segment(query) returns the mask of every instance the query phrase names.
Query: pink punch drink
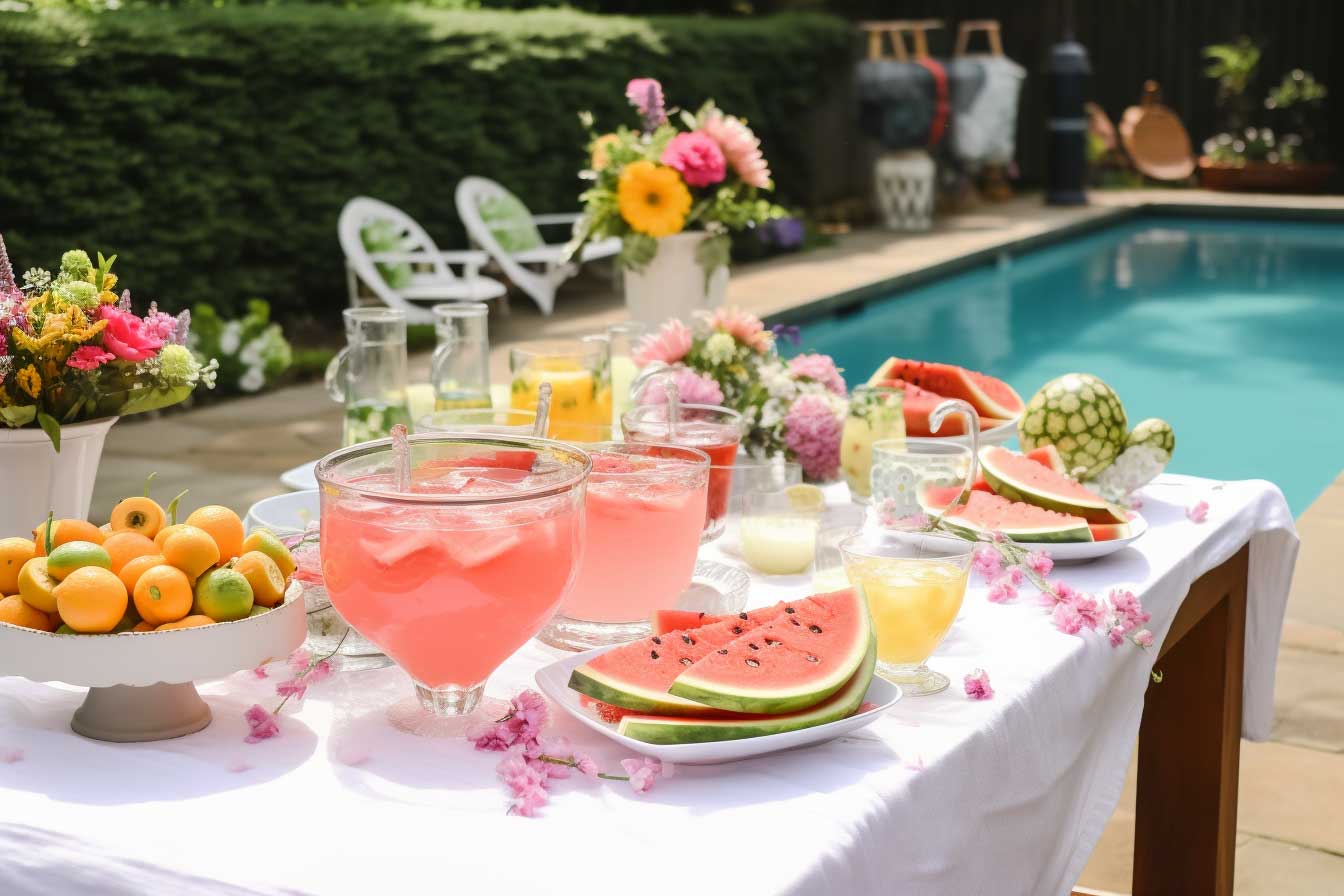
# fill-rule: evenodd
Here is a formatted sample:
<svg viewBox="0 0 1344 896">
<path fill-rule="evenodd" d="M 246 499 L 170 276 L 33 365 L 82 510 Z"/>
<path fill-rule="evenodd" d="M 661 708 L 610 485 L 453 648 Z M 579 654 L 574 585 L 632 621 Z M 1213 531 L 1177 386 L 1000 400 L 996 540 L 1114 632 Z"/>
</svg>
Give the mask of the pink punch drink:
<svg viewBox="0 0 1344 896">
<path fill-rule="evenodd" d="M 594 461 L 585 494 L 586 545 L 574 584 L 561 604 L 560 612 L 539 637 L 549 645 L 570 649 L 584 649 L 632 640 L 650 634 L 649 619 L 655 610 L 672 608 L 681 592 L 691 583 L 704 522 L 709 478 L 709 457 L 696 449 L 668 445 L 607 442 L 584 446 Z"/>
<path fill-rule="evenodd" d="M 322 492 L 321 549 L 323 577 L 333 606 L 357 629 L 412 676 L 422 708 L 440 716 L 461 716 L 473 711 L 492 671 L 547 623 L 566 595 L 581 555 L 584 535 L 583 488 L 591 464 L 586 453 L 548 440 L 513 437 L 426 435 L 409 439 L 410 482 L 398 485 L 390 440 L 361 444 L 330 455 L 316 469 Z"/>
</svg>

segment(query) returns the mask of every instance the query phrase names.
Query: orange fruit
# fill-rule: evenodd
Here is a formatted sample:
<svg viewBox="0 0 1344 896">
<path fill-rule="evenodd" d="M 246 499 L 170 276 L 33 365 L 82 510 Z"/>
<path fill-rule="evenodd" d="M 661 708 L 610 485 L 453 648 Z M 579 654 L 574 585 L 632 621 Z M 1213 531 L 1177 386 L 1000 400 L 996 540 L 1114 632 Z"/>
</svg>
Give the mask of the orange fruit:
<svg viewBox="0 0 1344 896">
<path fill-rule="evenodd" d="M 0 622 L 5 622 L 14 625 L 49 632 L 55 629 L 46 613 L 31 606 L 18 595 L 0 598 Z"/>
<path fill-rule="evenodd" d="M 275 562 L 286 582 L 296 569 L 296 564 L 289 550 L 274 533 L 266 529 L 257 529 L 247 536 L 242 545 L 242 555 L 254 551 L 259 551 Z"/>
<path fill-rule="evenodd" d="M 112 571 L 119 573 L 129 561 L 137 557 L 158 554 L 158 549 L 151 538 L 134 531 L 118 531 L 106 539 L 101 547 L 110 555 Z"/>
<path fill-rule="evenodd" d="M 54 612 L 54 611 L 46 614 L 48 617 L 51 624 L 51 630 L 55 630 L 63 624 L 58 612 Z"/>
<path fill-rule="evenodd" d="M 132 497 L 121 500 L 113 509 L 109 525 L 115 531 L 121 532 L 126 531 L 137 533 L 152 539 L 167 523 L 167 518 L 164 510 L 158 503 L 147 497 Z"/>
<path fill-rule="evenodd" d="M 18 590 L 17 582 L 19 573 L 24 564 L 35 555 L 36 549 L 32 540 L 20 537 L 0 539 L 0 596 L 16 594 Z"/>
<path fill-rule="evenodd" d="M 104 537 L 111 535 L 114 531 L 110 523 L 105 523 L 99 526 L 100 531 L 104 534 Z"/>
<path fill-rule="evenodd" d="M 160 631 L 198 627 L 212 624 L 215 622 L 210 617 L 202 615 L 190 615 L 179 620 L 160 625 L 155 630 Z"/>
<path fill-rule="evenodd" d="M 207 532 L 215 541 L 219 550 L 220 562 L 237 557 L 241 554 L 244 537 L 244 527 L 242 521 L 234 511 L 220 505 L 207 505 L 193 511 L 186 519 L 186 525 L 197 527 Z"/>
<path fill-rule="evenodd" d="M 131 630 L 135 632 L 144 632 L 153 631 L 157 628 L 153 624 L 143 621 L 141 621 L 134 626 Z"/>
<path fill-rule="evenodd" d="M 153 567 L 167 564 L 167 560 L 162 554 L 154 553 L 146 555 L 135 557 L 126 562 L 117 573 L 127 588 L 128 593 L 133 593 L 137 580 L 144 572 Z"/>
<path fill-rule="evenodd" d="M 72 541 L 56 546 L 47 558 L 47 572 L 56 580 L 63 580 L 70 573 L 80 568 L 94 566 L 111 569 L 113 563 L 108 553 L 101 545 L 83 541 Z"/>
<path fill-rule="evenodd" d="M 167 537 L 159 549 L 170 565 L 175 566 L 194 579 L 219 562 L 222 557 L 217 543 L 210 533 L 191 525 L 183 525 Z"/>
<path fill-rule="evenodd" d="M 232 568 L 246 579 L 253 592 L 255 603 L 265 607 L 272 607 L 282 602 L 285 590 L 285 578 L 275 561 L 259 550 L 245 553 L 237 559 Z"/>
<path fill-rule="evenodd" d="M 234 621 L 248 617 L 255 603 L 254 595 L 250 584 L 246 577 L 235 569 L 219 568 L 202 575 L 195 585 L 192 613 L 204 615 L 217 622 Z"/>
<path fill-rule="evenodd" d="M 160 529 L 158 533 L 154 536 L 155 545 L 161 550 L 168 537 L 184 528 L 185 524 L 174 524 Z"/>
<path fill-rule="evenodd" d="M 48 557 L 34 557 L 21 568 L 17 584 L 21 598 L 34 608 L 47 613 L 57 612 L 57 602 L 54 591 L 59 582 L 50 575 L 47 569 Z"/>
<path fill-rule="evenodd" d="M 54 589 L 58 610 L 65 623 L 76 631 L 86 633 L 102 633 L 111 631 L 117 627 L 125 615 L 129 600 L 124 584 L 110 569 L 94 566 L 78 568 L 67 575 Z"/>
<path fill-rule="evenodd" d="M 69 519 L 57 519 L 52 522 L 52 548 L 73 541 L 86 541 L 100 546 L 106 537 L 100 528 L 83 520 Z M 46 556 L 45 543 L 46 539 L 47 521 L 43 520 L 33 531 L 35 546 L 35 556 Z"/>
<path fill-rule="evenodd" d="M 144 621 L 155 626 L 179 620 L 188 615 L 192 608 L 193 596 L 192 585 L 184 572 L 172 566 L 160 565 L 143 572 L 136 583 L 133 596 L 135 607 Z"/>
</svg>

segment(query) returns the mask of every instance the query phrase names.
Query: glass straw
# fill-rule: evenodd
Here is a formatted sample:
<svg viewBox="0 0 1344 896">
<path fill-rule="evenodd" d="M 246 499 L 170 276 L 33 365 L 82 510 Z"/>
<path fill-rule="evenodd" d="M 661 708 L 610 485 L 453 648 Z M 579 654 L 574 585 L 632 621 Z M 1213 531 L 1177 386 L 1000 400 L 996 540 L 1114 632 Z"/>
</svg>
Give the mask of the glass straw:
<svg viewBox="0 0 1344 896">
<path fill-rule="evenodd" d="M 667 418 L 668 434 L 667 441 L 675 444 L 677 436 L 676 425 L 680 415 L 680 402 L 678 385 L 673 377 L 669 376 L 664 381 L 664 388 L 667 404 Z"/>
<path fill-rule="evenodd" d="M 550 382 L 543 381 L 538 388 L 538 401 L 535 414 L 533 430 L 533 437 L 544 438 L 547 430 L 549 413 L 551 402 L 552 387 Z"/>
<path fill-rule="evenodd" d="M 411 476 L 408 435 L 408 428 L 403 424 L 398 423 L 391 428 L 392 451 L 398 492 L 405 494 L 411 491 Z"/>
</svg>

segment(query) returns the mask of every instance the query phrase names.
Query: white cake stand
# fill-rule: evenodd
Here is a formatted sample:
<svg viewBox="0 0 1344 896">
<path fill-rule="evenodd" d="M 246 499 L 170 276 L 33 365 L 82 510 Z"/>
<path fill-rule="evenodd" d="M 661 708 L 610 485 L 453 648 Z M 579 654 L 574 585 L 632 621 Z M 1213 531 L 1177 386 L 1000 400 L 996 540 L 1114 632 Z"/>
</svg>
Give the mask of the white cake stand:
<svg viewBox="0 0 1344 896">
<path fill-rule="evenodd" d="M 59 635 L 0 623 L 0 674 L 19 675 L 38 682 L 58 681 L 90 688 L 84 702 L 75 712 L 70 725 L 75 732 L 89 738 L 113 742 L 145 742 L 180 737 L 208 727 L 212 713 L 195 689 L 195 680 L 220 677 L 288 655 L 302 644 L 308 631 L 301 583 L 292 582 L 283 603 L 265 614 L 232 622 L 161 632 L 128 632 L 100 635 Z"/>
</svg>

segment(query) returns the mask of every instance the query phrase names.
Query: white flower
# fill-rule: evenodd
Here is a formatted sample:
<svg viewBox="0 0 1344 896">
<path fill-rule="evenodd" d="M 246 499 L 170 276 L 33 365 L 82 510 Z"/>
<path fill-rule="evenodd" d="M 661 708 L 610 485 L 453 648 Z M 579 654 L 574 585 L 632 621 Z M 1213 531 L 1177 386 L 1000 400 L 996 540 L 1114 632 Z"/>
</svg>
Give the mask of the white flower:
<svg viewBox="0 0 1344 896">
<path fill-rule="evenodd" d="M 254 366 L 248 368 L 244 374 L 238 379 L 238 387 L 240 391 L 249 392 L 257 392 L 264 386 L 265 380 L 263 372 L 260 367 Z"/>
<path fill-rule="evenodd" d="M 222 330 L 219 339 L 219 347 L 222 354 L 231 355 L 239 351 L 241 339 L 241 323 L 235 320 L 227 323 Z"/>
<path fill-rule="evenodd" d="M 724 332 L 716 332 L 707 339 L 704 348 L 705 355 L 712 364 L 720 365 L 729 363 L 733 359 L 738 345 L 732 336 Z"/>
<path fill-rule="evenodd" d="M 761 408 L 760 423 L 761 428 L 769 429 L 783 422 L 786 410 L 786 405 L 778 399 L 768 399 Z"/>
<path fill-rule="evenodd" d="M 771 362 L 760 366 L 760 379 L 771 398 L 779 399 L 790 402 L 798 395 L 798 384 L 789 373 L 786 366 L 779 362 Z"/>
<path fill-rule="evenodd" d="M 240 362 L 249 367 L 257 367 L 261 366 L 263 361 L 262 354 L 262 340 L 258 339 L 253 339 L 246 344 L 238 353 L 237 357 Z"/>
</svg>

